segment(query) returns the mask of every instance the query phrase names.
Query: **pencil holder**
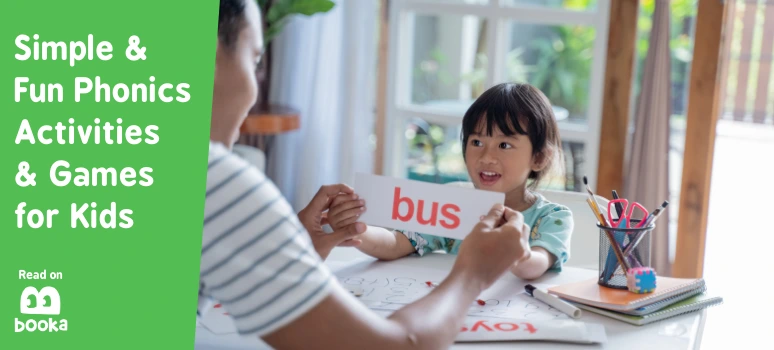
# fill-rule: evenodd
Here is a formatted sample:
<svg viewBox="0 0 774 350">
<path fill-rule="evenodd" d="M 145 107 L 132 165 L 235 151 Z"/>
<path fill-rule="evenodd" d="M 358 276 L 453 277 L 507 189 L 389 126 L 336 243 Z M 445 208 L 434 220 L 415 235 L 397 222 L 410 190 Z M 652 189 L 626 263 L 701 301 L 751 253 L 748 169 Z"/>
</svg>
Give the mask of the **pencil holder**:
<svg viewBox="0 0 774 350">
<path fill-rule="evenodd" d="M 599 246 L 599 269 L 598 284 L 606 287 L 620 289 L 628 289 L 626 270 L 619 262 L 618 254 L 614 250 L 613 245 L 615 244 L 620 248 L 619 252 L 625 261 L 628 268 L 643 267 L 649 267 L 651 263 L 651 256 L 650 252 L 651 242 L 651 232 L 656 227 L 652 223 L 649 227 L 637 228 L 641 220 L 631 220 L 630 228 L 619 228 L 605 227 L 597 225 L 600 231 Z"/>
</svg>

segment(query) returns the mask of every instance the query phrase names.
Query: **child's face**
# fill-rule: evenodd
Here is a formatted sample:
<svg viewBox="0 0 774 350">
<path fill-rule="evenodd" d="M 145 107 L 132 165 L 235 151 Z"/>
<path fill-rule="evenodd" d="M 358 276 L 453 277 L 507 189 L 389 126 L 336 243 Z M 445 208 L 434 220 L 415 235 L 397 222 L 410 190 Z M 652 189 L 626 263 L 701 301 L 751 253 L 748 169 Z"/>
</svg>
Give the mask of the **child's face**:
<svg viewBox="0 0 774 350">
<path fill-rule="evenodd" d="M 466 164 L 469 175 L 476 188 L 486 190 L 507 193 L 525 186 L 531 170 L 538 170 L 532 156 L 532 145 L 527 135 L 519 135 L 505 136 L 497 127 L 493 128 L 492 136 L 486 136 L 486 127 L 479 127 L 480 132 L 469 135 L 465 156 Z"/>
</svg>

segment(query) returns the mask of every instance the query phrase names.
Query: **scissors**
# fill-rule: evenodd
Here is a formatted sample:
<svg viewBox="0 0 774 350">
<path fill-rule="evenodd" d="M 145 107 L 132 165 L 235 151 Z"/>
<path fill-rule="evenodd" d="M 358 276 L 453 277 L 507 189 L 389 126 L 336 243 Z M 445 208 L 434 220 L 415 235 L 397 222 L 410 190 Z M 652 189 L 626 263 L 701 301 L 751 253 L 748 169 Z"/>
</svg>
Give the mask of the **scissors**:
<svg viewBox="0 0 774 350">
<path fill-rule="evenodd" d="M 607 215 L 612 227 L 623 228 L 632 228 L 631 221 L 635 208 L 639 209 L 643 213 L 642 220 L 637 227 L 639 227 L 644 224 L 649 213 L 642 205 L 636 202 L 632 202 L 630 207 L 627 199 L 615 199 L 608 202 L 608 211 Z M 617 204 L 622 205 L 623 209 L 617 219 L 613 218 L 612 214 L 614 210 L 613 206 Z"/>
<path fill-rule="evenodd" d="M 631 229 L 631 219 L 634 213 L 635 208 L 639 208 L 644 215 L 637 227 L 639 227 L 646 222 L 647 217 L 649 213 L 643 206 L 636 202 L 631 203 L 626 199 L 615 199 L 608 202 L 608 219 L 612 227 L 618 228 Z M 608 281 L 612 276 L 618 266 L 612 247 L 608 251 L 607 261 L 603 276 L 604 281 Z M 623 231 L 614 231 L 614 238 L 616 242 L 610 244 L 616 244 L 623 249 L 625 249 L 624 243 L 626 239 L 627 233 Z M 616 220 L 612 214 L 614 210 L 619 214 Z M 639 265 L 639 257 L 633 261 L 634 265 Z M 621 209 L 620 212 L 616 209 Z M 629 257 L 624 258 L 629 260 Z M 631 242 L 632 237 L 629 238 Z"/>
</svg>

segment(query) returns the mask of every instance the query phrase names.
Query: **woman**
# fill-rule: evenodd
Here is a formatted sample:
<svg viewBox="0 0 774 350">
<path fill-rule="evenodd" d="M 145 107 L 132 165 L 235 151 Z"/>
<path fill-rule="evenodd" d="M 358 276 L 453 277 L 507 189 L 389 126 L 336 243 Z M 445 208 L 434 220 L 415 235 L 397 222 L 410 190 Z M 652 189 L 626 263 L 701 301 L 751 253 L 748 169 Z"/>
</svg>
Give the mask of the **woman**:
<svg viewBox="0 0 774 350">
<path fill-rule="evenodd" d="M 402 347 L 429 348 L 449 347 L 462 325 L 468 306 L 515 262 L 529 257 L 528 232 L 521 214 L 498 205 L 477 225 L 462 245 L 452 270 L 446 279 L 428 295 L 385 318 L 374 313 L 343 289 L 322 262 L 334 246 L 353 243 L 365 229 L 364 223 L 355 223 L 329 234 L 322 232 L 322 213 L 328 209 L 332 197 L 342 193 L 354 193 L 347 185 L 323 186 L 306 208 L 296 215 L 274 185 L 262 173 L 231 153 L 230 149 L 237 137 L 239 128 L 255 100 L 257 86 L 254 73 L 263 51 L 262 27 L 258 9 L 254 0 L 220 0 L 220 7 L 213 100 L 200 281 L 200 311 L 204 310 L 201 301 L 213 298 L 221 303 L 233 319 L 240 334 L 256 336 L 275 348 L 395 349 Z"/>
</svg>

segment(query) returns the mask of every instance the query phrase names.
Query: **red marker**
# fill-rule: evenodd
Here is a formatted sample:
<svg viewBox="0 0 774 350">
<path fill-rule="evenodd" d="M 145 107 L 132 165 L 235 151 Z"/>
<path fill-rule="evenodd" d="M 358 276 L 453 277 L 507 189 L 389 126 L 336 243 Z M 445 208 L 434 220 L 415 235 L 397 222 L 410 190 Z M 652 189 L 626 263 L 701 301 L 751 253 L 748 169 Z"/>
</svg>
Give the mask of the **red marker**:
<svg viewBox="0 0 774 350">
<path fill-rule="evenodd" d="M 430 287 L 436 287 L 437 285 L 429 281 L 428 281 L 424 283 L 426 284 L 426 285 Z"/>
<path fill-rule="evenodd" d="M 480 299 L 478 299 L 477 302 L 478 304 L 484 306 L 482 305 L 486 305 L 486 302 Z"/>
</svg>

